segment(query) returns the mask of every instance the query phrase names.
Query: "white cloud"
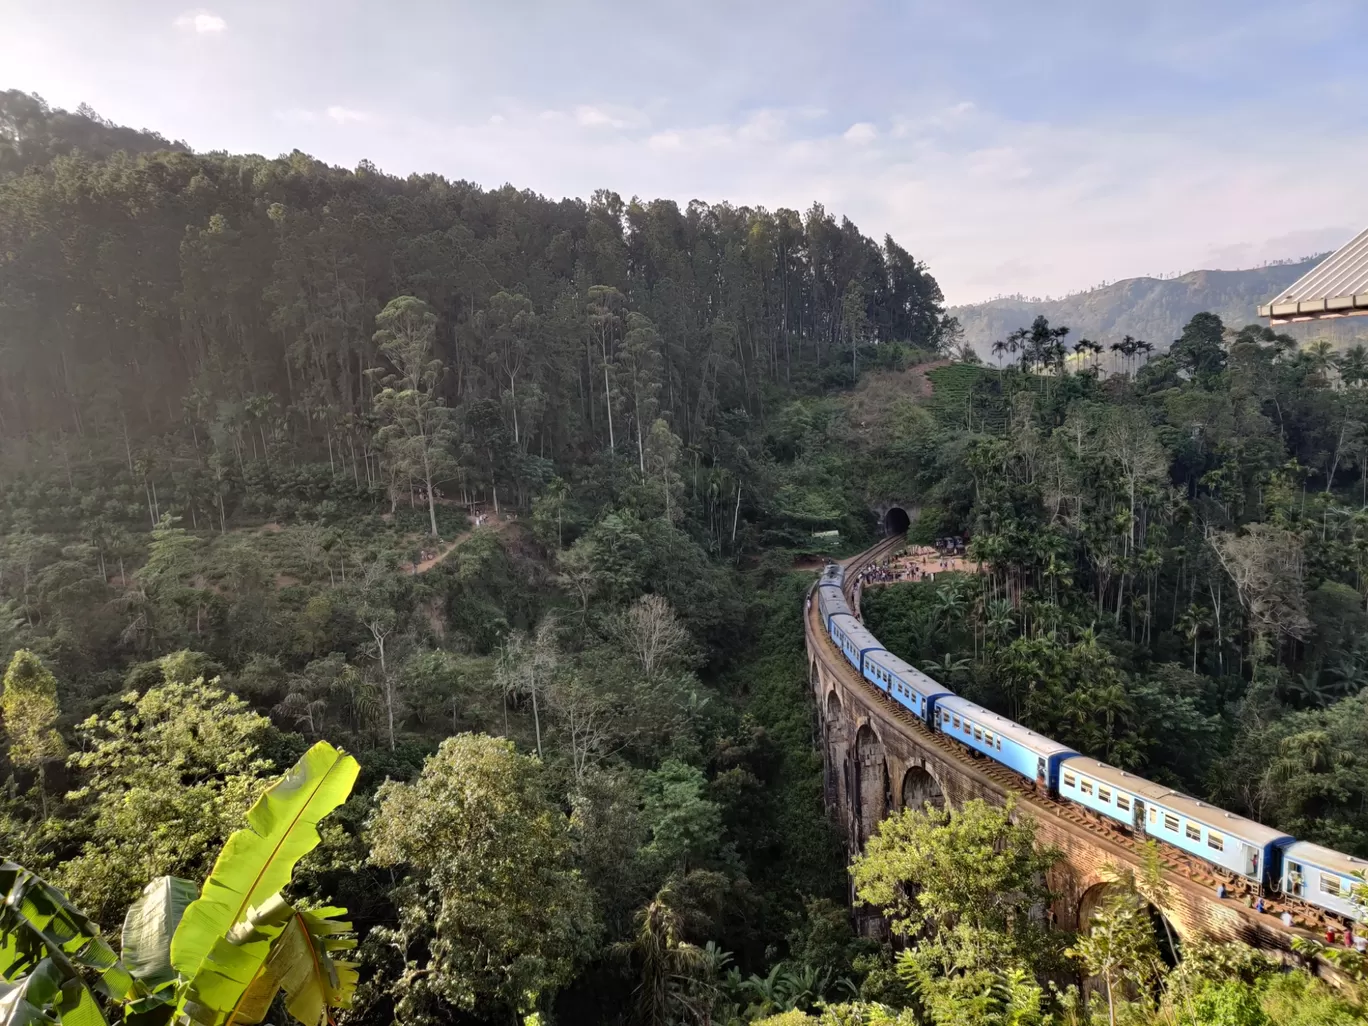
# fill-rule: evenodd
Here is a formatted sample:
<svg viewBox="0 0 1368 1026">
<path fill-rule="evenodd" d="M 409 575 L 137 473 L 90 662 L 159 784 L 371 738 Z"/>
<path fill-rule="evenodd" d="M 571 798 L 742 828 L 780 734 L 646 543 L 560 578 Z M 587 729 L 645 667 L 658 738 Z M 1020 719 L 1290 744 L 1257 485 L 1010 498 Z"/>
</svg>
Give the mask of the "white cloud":
<svg viewBox="0 0 1368 1026">
<path fill-rule="evenodd" d="M 621 106 L 581 105 L 574 108 L 573 117 L 576 124 L 584 128 L 608 128 L 616 130 L 635 128 L 646 128 L 649 124 L 649 117 L 643 112 L 633 108 Z"/>
<path fill-rule="evenodd" d="M 582 127 L 602 127 L 621 128 L 626 127 L 626 122 L 613 117 L 601 109 L 591 106 L 580 106 L 574 109 L 576 123 Z"/>
<path fill-rule="evenodd" d="M 175 19 L 175 26 L 183 31 L 191 31 L 197 34 L 216 34 L 224 32 L 227 27 L 227 23 L 222 17 L 203 10 L 185 12 Z"/>
<path fill-rule="evenodd" d="M 846 141 L 856 144 L 867 144 L 874 141 L 878 137 L 878 132 L 875 126 L 868 122 L 859 122 L 851 125 L 846 131 L 843 136 Z"/>
<path fill-rule="evenodd" d="M 370 120 L 370 115 L 362 111 L 334 105 L 327 108 L 325 113 L 328 118 L 338 124 L 344 124 L 366 122 Z"/>
</svg>

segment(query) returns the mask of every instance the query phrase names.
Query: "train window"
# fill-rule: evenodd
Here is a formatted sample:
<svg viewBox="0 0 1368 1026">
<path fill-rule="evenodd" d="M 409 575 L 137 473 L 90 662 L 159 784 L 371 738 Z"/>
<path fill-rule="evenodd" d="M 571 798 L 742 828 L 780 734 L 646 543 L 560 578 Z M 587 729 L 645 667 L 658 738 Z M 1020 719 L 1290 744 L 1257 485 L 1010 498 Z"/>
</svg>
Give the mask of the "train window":
<svg viewBox="0 0 1368 1026">
<path fill-rule="evenodd" d="M 1200 826 L 1188 821 L 1185 825 L 1185 835 L 1189 840 L 1198 841 L 1201 839 L 1201 831 Z"/>
<path fill-rule="evenodd" d="M 979 727 L 975 726 L 973 729 L 973 734 L 976 740 L 981 742 L 983 739 L 983 735 L 982 731 Z"/>
<path fill-rule="evenodd" d="M 1322 872 L 1321 871 L 1319 879 L 1319 888 L 1322 893 L 1333 896 L 1339 896 L 1341 893 L 1341 882 L 1339 877 Z"/>
<path fill-rule="evenodd" d="M 1111 801 L 1111 792 L 1109 788 L 1099 785 L 1097 796 L 1100 801 L 1110 803 Z"/>
<path fill-rule="evenodd" d="M 1002 745 L 1001 738 L 999 737 L 995 739 L 995 745 L 997 750 L 1000 751 L 1002 750 Z"/>
<path fill-rule="evenodd" d="M 1176 832 L 1179 827 L 1179 820 L 1177 816 L 1165 813 L 1164 818 L 1164 827 L 1170 831 Z"/>
<path fill-rule="evenodd" d="M 1066 771 L 1063 776 L 1065 787 L 1076 787 L 1076 776 L 1071 772 Z"/>
<path fill-rule="evenodd" d="M 1209 829 L 1207 837 L 1207 846 L 1216 851 L 1224 851 L 1224 840 L 1223 835 Z"/>
<path fill-rule="evenodd" d="M 1150 823 L 1155 823 L 1157 820 L 1157 812 L 1152 806 L 1148 811 L 1148 818 Z"/>
<path fill-rule="evenodd" d="M 1120 811 L 1127 812 L 1131 811 L 1131 799 L 1127 795 L 1118 793 L 1115 800 L 1115 804 Z"/>
<path fill-rule="evenodd" d="M 1093 795 L 1094 786 L 1092 781 L 1085 778 L 1080 780 L 1079 789 L 1082 794 L 1090 796 Z"/>
<path fill-rule="evenodd" d="M 960 721 L 958 716 L 953 717 L 953 727 L 957 730 L 960 726 Z"/>
<path fill-rule="evenodd" d="M 984 739 L 986 744 L 990 747 L 992 747 L 994 743 L 994 737 L 992 733 L 985 730 L 984 733 Z"/>
<path fill-rule="evenodd" d="M 969 721 L 965 720 L 962 726 L 963 732 L 968 736 L 971 732 L 972 726 Z"/>
</svg>

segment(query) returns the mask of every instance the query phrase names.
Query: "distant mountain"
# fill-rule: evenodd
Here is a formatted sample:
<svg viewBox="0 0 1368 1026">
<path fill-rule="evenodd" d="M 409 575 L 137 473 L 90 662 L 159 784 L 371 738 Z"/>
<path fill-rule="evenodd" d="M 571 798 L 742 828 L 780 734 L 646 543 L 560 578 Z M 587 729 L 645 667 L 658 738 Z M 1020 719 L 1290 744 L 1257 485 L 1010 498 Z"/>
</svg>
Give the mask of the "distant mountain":
<svg viewBox="0 0 1368 1026">
<path fill-rule="evenodd" d="M 1320 256 L 1297 262 L 1243 270 L 1198 270 L 1172 279 L 1132 278 L 1065 298 L 1041 301 L 1007 298 L 953 308 L 949 311 L 960 319 L 967 340 L 985 361 L 992 361 L 991 344 L 1043 314 L 1052 324 L 1070 326 L 1070 341 L 1084 337 L 1107 344 L 1128 334 L 1150 342 L 1160 352 L 1181 334 L 1182 327 L 1196 312 L 1216 312 L 1229 327 L 1259 322 L 1256 306 L 1271 299 L 1324 258 Z M 1287 330 L 1297 338 L 1327 337 L 1339 343 L 1368 337 L 1368 317 L 1291 325 Z"/>
</svg>

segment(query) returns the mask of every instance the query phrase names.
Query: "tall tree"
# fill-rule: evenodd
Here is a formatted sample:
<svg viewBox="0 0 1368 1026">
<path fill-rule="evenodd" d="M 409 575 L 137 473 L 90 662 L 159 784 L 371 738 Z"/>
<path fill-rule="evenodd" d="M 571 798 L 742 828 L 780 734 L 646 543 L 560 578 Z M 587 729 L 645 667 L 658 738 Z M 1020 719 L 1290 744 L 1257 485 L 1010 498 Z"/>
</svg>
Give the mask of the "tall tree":
<svg viewBox="0 0 1368 1026">
<path fill-rule="evenodd" d="M 465 733 L 445 740 L 413 783 L 389 781 L 380 788 L 371 829 L 371 859 L 376 865 L 405 870 L 405 880 L 392 895 L 400 910 L 400 927 L 381 931 L 400 951 L 403 964 L 392 985 L 397 1015 L 406 1022 L 447 1022 L 452 1009 L 473 1012 L 530 1013 L 572 978 L 574 972 L 594 950 L 598 927 L 588 888 L 572 866 L 569 818 L 549 800 L 541 762 L 517 753 L 510 741 Z"/>
<path fill-rule="evenodd" d="M 65 753 L 65 743 L 55 727 L 60 712 L 56 679 L 35 654 L 27 649 L 19 649 L 14 653 L 4 676 L 0 705 L 5 735 L 8 741 L 8 755 L 12 764 L 35 773 L 43 818 L 48 818 L 46 766 L 49 760 L 62 757 Z"/>
<path fill-rule="evenodd" d="M 389 302 L 376 319 L 375 343 L 396 370 L 390 374 L 380 374 L 382 389 L 373 401 L 382 423 L 377 439 L 406 481 L 416 478 L 423 483 L 432 537 L 439 537 L 436 513 L 436 483 L 457 473 L 453 413 L 437 390 L 445 371 L 442 361 L 432 358 L 437 319 L 426 303 L 412 296 L 399 296 Z"/>
</svg>

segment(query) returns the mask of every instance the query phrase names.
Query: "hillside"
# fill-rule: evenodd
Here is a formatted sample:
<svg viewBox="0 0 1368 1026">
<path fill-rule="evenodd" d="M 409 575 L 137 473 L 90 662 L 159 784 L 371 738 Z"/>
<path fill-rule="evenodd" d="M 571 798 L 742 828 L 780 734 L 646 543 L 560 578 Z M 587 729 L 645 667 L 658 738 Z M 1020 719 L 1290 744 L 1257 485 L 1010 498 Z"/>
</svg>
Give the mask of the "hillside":
<svg viewBox="0 0 1368 1026">
<path fill-rule="evenodd" d="M 1151 342 L 1161 351 L 1181 333 L 1182 326 L 1198 311 L 1216 312 L 1228 326 L 1238 327 L 1256 320 L 1256 306 L 1276 295 L 1316 264 L 1321 256 L 1298 262 L 1243 270 L 1198 270 L 1169 280 L 1144 277 L 1123 280 L 1101 288 L 1060 299 L 1037 301 L 1009 298 L 952 308 L 949 312 L 960 319 L 966 339 L 984 359 L 990 358 L 990 345 L 1017 328 L 1027 326 L 1039 314 L 1056 323 L 1072 327 L 1071 338 L 1084 337 L 1108 343 L 1128 334 Z M 1368 322 L 1359 319 L 1292 326 L 1290 333 L 1300 339 L 1326 336 L 1340 342 L 1368 335 Z"/>
</svg>

